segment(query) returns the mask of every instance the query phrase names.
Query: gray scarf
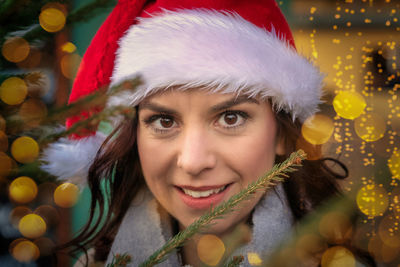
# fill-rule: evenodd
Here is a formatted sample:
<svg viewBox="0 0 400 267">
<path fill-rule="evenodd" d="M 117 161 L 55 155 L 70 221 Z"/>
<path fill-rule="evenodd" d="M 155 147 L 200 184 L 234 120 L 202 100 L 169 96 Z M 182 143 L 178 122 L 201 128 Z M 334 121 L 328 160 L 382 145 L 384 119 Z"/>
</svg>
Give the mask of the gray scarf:
<svg viewBox="0 0 400 267">
<path fill-rule="evenodd" d="M 116 236 L 109 255 L 106 264 L 110 263 L 115 254 L 122 254 L 126 253 L 132 256 L 132 262 L 129 266 L 137 266 L 163 245 L 172 237 L 172 229 L 168 215 L 158 204 L 158 203 L 148 190 L 138 195 L 132 203 L 123 220 Z M 243 255 L 245 259 L 241 266 L 246 267 L 250 265 L 246 256 L 248 252 L 254 252 L 260 255 L 267 255 L 273 252 L 276 247 L 289 235 L 293 224 L 293 217 L 288 204 L 282 185 L 278 184 L 274 189 L 270 189 L 255 207 L 252 218 L 253 225 L 251 242 L 245 245 L 235 252 L 235 255 Z M 176 253 L 171 253 L 167 260 L 158 265 L 164 267 L 176 267 L 182 265 Z"/>
</svg>

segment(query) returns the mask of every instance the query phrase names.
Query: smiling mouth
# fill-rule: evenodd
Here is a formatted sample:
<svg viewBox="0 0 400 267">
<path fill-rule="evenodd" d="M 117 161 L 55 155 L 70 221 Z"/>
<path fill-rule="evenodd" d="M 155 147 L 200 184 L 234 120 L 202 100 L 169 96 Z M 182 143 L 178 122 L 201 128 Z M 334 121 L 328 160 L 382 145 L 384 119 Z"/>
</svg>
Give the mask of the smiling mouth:
<svg viewBox="0 0 400 267">
<path fill-rule="evenodd" d="M 220 187 L 207 190 L 194 190 L 186 188 L 179 187 L 183 193 L 191 197 L 196 198 L 203 198 L 208 197 L 212 195 L 217 194 L 225 190 L 230 184 L 228 184 Z"/>
</svg>

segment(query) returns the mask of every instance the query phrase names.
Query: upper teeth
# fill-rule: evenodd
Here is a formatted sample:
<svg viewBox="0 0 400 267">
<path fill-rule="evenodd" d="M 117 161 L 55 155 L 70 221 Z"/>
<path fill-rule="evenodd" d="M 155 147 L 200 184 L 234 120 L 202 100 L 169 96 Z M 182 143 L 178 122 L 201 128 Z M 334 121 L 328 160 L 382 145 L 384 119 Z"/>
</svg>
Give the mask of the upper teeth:
<svg viewBox="0 0 400 267">
<path fill-rule="evenodd" d="M 195 191 L 183 188 L 182 188 L 185 194 L 192 196 L 190 197 L 198 198 L 203 197 L 207 197 L 213 194 L 221 192 L 225 187 L 226 186 L 222 186 L 222 187 L 215 189 L 208 190 L 204 191 Z"/>
</svg>

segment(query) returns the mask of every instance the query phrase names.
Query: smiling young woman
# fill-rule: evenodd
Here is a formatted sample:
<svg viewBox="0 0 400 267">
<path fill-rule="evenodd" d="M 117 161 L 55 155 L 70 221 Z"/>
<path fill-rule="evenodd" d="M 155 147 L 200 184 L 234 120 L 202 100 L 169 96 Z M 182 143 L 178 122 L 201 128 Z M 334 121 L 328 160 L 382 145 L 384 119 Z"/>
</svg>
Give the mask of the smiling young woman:
<svg viewBox="0 0 400 267">
<path fill-rule="evenodd" d="M 274 0 L 251 0 L 241 1 L 219 0 L 208 1 L 186 0 L 162 0 L 156 1 L 120 0 L 93 40 L 84 57 L 70 97 L 73 102 L 105 85 L 116 85 L 137 75 L 141 75 L 142 83 L 133 91 L 125 91 L 110 97 L 107 106 L 127 105 L 136 109 L 136 116 L 132 119 L 115 118 L 113 134 L 107 135 L 90 130 L 50 146 L 44 153 L 45 169 L 63 179 L 80 176 L 87 181 L 92 196 L 89 222 L 75 239 L 60 248 L 73 248 L 73 252 L 95 248 L 95 260 L 110 263 L 115 254 L 129 253 L 132 257 L 132 266 L 137 266 L 180 230 L 185 229 L 211 207 L 229 199 L 297 149 L 302 122 L 317 111 L 322 91 L 322 77 L 317 68 L 297 53 L 289 27 Z M 254 253 L 269 255 L 291 231 L 295 223 L 327 199 L 339 194 L 336 178 L 341 178 L 326 166 L 322 157 L 318 160 L 306 160 L 300 170 L 291 174 L 286 181 L 265 192 L 259 192 L 231 213 L 219 219 L 204 232 L 215 235 L 223 239 L 233 233 L 238 226 L 245 225 L 250 231 L 248 240 L 235 251 L 239 254 Z M 161 266 L 200 265 L 196 250 L 196 235 L 176 253 L 172 253 Z M 67 119 L 68 128 L 91 112 Z M 320 156 L 320 149 L 307 144 L 304 150 Z M 247 257 L 241 266 L 251 266 Z M 94 216 L 97 208 L 100 216 Z M 105 182 L 107 190 L 101 189 Z"/>
</svg>

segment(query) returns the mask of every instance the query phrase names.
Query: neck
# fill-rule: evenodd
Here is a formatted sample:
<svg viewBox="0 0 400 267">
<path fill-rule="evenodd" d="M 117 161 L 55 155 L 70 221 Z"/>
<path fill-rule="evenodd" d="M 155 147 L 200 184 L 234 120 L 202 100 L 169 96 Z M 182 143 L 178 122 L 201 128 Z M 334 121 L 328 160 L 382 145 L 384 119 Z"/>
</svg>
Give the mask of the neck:
<svg viewBox="0 0 400 267">
<path fill-rule="evenodd" d="M 183 247 L 181 253 L 183 264 L 188 264 L 194 267 L 203 266 L 208 263 L 208 265 L 214 265 L 219 264 L 223 262 L 238 248 L 251 241 L 251 229 L 248 224 L 242 222 L 237 225 L 232 229 L 221 234 L 197 234 L 187 241 Z M 208 259 L 200 259 L 198 249 L 199 241 L 201 241 L 206 248 L 205 254 L 212 257 Z M 209 264 L 214 261 L 218 261 L 219 258 L 219 262 L 215 264 Z M 213 259 L 211 251 L 216 253 Z M 212 262 L 203 262 L 208 260 Z M 200 246 L 200 252 L 202 246 Z"/>
</svg>

